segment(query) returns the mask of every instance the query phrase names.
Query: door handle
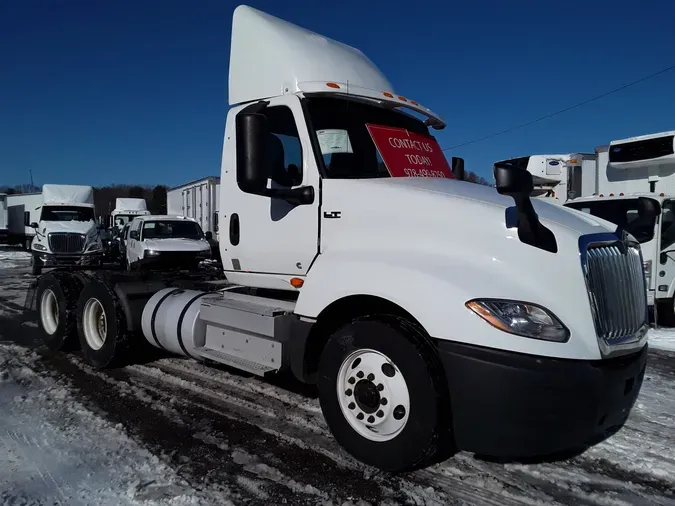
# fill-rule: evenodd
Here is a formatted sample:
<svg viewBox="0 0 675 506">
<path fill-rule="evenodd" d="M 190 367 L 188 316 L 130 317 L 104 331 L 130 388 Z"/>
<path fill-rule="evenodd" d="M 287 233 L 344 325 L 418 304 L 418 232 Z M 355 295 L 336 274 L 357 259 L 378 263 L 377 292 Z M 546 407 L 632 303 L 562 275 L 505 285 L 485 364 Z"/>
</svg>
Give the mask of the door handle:
<svg viewBox="0 0 675 506">
<path fill-rule="evenodd" d="M 230 241 L 233 246 L 238 246 L 240 239 L 240 225 L 239 218 L 237 213 L 233 213 L 230 218 L 230 222 L 229 231 Z"/>
</svg>

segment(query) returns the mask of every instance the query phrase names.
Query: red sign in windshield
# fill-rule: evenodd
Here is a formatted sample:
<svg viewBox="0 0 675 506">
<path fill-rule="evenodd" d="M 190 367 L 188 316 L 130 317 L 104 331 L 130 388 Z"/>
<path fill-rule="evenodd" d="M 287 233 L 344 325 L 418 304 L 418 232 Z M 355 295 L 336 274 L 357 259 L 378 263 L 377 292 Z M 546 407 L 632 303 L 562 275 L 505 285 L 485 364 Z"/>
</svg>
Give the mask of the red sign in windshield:
<svg viewBox="0 0 675 506">
<path fill-rule="evenodd" d="M 454 178 L 450 167 L 438 143 L 433 137 L 417 134 L 401 128 L 386 127 L 372 124 L 367 124 L 366 126 L 389 172 L 392 177 L 421 177 L 444 178 Z"/>
</svg>

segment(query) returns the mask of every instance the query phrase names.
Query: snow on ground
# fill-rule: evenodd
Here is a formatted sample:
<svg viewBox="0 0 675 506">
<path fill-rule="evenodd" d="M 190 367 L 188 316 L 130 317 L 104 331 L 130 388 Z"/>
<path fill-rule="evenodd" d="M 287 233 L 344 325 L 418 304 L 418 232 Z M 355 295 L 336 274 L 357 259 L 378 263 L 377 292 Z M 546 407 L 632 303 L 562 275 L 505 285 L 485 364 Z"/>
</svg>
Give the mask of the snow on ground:
<svg viewBox="0 0 675 506">
<path fill-rule="evenodd" d="M 650 347 L 675 352 L 675 329 L 663 328 L 658 328 L 649 330 L 648 340 Z"/>
<path fill-rule="evenodd" d="M 11 247 L 2 245 L 4 246 L 0 246 L 0 269 L 8 269 L 23 266 L 30 260 L 30 253 L 27 252 L 17 247 Z"/>
<path fill-rule="evenodd" d="M 71 506 L 82 505 L 115 506 L 149 504 L 186 505 L 200 504 L 201 500 L 190 486 L 176 477 L 175 473 L 158 459 L 129 438 L 121 426 L 112 424 L 75 401 L 68 390 L 54 380 L 36 373 L 31 365 L 39 358 L 36 353 L 16 345 L 0 344 L 0 456 L 0 506 L 58 504 Z"/>
</svg>

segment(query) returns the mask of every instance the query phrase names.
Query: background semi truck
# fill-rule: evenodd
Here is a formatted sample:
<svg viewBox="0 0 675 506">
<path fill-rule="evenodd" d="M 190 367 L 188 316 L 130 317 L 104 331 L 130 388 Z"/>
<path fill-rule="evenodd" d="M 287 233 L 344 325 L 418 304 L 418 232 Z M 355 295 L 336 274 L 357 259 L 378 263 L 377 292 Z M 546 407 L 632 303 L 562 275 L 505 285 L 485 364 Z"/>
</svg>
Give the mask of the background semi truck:
<svg viewBox="0 0 675 506">
<path fill-rule="evenodd" d="M 0 243 L 7 242 L 8 232 L 8 225 L 7 202 L 7 194 L 0 193 Z"/>
<path fill-rule="evenodd" d="M 150 215 L 151 213 L 147 208 L 147 204 L 144 198 L 117 198 L 115 208 L 111 214 L 111 227 L 115 227 L 121 231 L 125 224 L 128 223 L 138 216 Z"/>
<path fill-rule="evenodd" d="M 98 265 L 102 264 L 103 248 L 99 230 L 104 229 L 104 225 L 97 226 L 94 214 L 93 188 L 88 186 L 44 184 L 42 191 L 42 199 L 39 222 L 30 223 L 35 232 L 35 236 L 32 242 L 32 274 L 40 274 L 43 267 L 53 267 L 65 265 Z"/>
<path fill-rule="evenodd" d="M 46 344 L 56 350 L 78 343 L 87 362 L 99 368 L 134 359 L 138 338 L 171 353 L 223 364 L 261 376 L 286 373 L 317 386 L 324 418 L 337 441 L 361 462 L 391 471 L 416 468 L 458 449 L 489 455 L 524 456 L 547 454 L 595 442 L 623 425 L 641 388 L 647 355 L 647 306 L 639 243 L 604 220 L 531 199 L 532 177 L 526 170 L 495 166 L 496 189 L 456 180 L 430 128 L 443 129 L 446 123 L 427 107 L 400 93 L 361 51 L 242 5 L 233 14 L 229 78 L 229 103 L 222 154 L 220 207 L 223 233 L 220 246 L 227 287 L 198 276 L 58 269 L 38 277 L 35 294 L 39 327 Z M 555 269 L 567 282 L 556 292 L 539 281 Z M 340 142 L 326 142 L 327 130 Z"/>
</svg>

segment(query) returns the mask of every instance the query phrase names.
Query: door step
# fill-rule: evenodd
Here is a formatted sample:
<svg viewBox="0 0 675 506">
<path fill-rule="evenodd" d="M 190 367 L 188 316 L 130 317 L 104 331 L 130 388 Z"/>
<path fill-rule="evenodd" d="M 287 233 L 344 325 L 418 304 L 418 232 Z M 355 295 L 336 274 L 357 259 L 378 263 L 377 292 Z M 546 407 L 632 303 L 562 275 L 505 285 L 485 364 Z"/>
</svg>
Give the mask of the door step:
<svg viewBox="0 0 675 506">
<path fill-rule="evenodd" d="M 215 361 L 259 376 L 263 376 L 269 372 L 277 371 L 279 368 L 272 367 L 226 353 L 203 346 L 204 347 L 195 348 L 195 352 L 201 356 Z"/>
</svg>

